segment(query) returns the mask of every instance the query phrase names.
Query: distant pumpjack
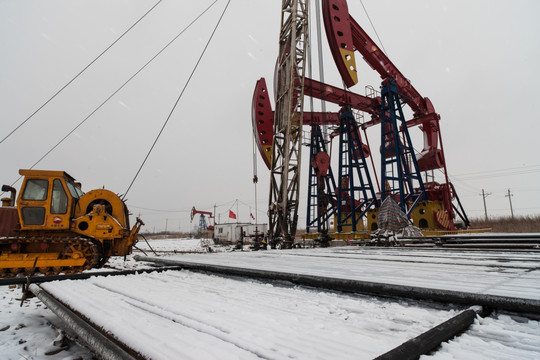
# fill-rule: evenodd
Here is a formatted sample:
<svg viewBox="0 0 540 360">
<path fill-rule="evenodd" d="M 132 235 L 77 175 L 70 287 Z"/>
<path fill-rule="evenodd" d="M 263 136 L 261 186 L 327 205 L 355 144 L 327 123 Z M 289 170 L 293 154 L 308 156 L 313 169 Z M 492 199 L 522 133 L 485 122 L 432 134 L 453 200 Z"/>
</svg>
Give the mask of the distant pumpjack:
<svg viewBox="0 0 540 360">
<path fill-rule="evenodd" d="M 215 219 L 212 213 L 213 212 L 201 211 L 197 210 L 194 206 L 191 211 L 191 223 L 196 215 L 198 214 L 200 215 L 199 222 L 198 232 L 199 234 L 203 232 L 208 230 L 213 231 L 214 229 L 214 225 L 210 224 L 211 225 L 207 225 L 206 219 L 205 215 L 209 216 L 209 220 Z"/>
</svg>

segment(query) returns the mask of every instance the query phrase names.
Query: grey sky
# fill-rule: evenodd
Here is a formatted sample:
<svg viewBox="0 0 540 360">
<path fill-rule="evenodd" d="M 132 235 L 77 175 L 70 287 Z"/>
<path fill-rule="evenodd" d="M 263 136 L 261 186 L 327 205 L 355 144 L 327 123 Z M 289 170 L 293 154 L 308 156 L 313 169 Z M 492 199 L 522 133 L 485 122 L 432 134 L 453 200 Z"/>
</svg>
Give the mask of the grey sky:
<svg viewBox="0 0 540 360">
<path fill-rule="evenodd" d="M 535 146 L 540 129 L 538 92 L 540 53 L 540 26 L 534 17 L 540 13 L 540 3 L 534 0 L 506 1 L 383 1 L 363 0 L 391 61 L 409 78 L 422 95 L 430 98 L 442 119 L 441 125 L 448 170 L 470 217 L 483 217 L 481 188 L 493 194 L 487 198 L 489 215 L 510 215 L 506 190 L 511 188 L 515 214 L 540 214 L 540 163 Z M 153 153 L 127 196 L 129 209 L 148 223 L 147 230 L 164 230 L 166 218 L 169 230 L 188 230 L 190 207 L 212 211 L 215 204 L 223 222 L 235 199 L 239 199 L 239 220 L 248 222 L 250 209 L 255 213 L 252 161 L 251 98 L 256 80 L 264 76 L 271 85 L 277 49 L 281 1 L 234 0 Z M 31 114 L 158 1 L 118 1 L 0 0 L 0 97 L 1 139 Z M 125 192 L 190 74 L 227 1 L 219 0 L 213 8 L 35 168 L 67 171 L 83 183 L 83 191 L 103 186 L 117 193 Z M 143 21 L 39 113 L 0 146 L 2 157 L 2 183 L 11 184 L 18 176 L 18 168 L 28 168 L 97 107 L 213 1 L 183 2 L 164 0 Z M 258 156 L 258 221 L 266 222 L 269 173 Z M 363 94 L 365 84 L 378 88 L 381 78 L 357 55 L 360 82 L 352 90 Z M 342 85 L 323 38 L 325 81 L 336 86 Z M 349 0 L 350 12 L 369 34 L 376 37 L 358 0 Z M 378 148 L 379 130 L 374 128 L 368 133 L 374 153 Z M 413 141 L 418 151 L 422 148 L 421 131 L 413 128 Z M 302 172 L 302 200 L 307 186 L 307 168 Z M 305 216 L 305 205 L 301 205 L 301 217 Z M 317 46 L 314 32 L 311 46 Z M 313 73 L 318 74 L 316 61 Z"/>
</svg>

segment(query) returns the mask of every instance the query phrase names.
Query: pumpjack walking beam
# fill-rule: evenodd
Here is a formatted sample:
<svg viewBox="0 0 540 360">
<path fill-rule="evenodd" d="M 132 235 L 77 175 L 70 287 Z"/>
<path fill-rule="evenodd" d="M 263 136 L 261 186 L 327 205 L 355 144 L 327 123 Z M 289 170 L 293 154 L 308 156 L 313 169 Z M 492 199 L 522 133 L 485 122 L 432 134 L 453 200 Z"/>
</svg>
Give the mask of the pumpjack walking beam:
<svg viewBox="0 0 540 360">
<path fill-rule="evenodd" d="M 288 248 L 292 247 L 296 231 L 298 219 L 299 192 L 300 182 L 301 146 L 303 115 L 304 85 L 306 62 L 305 57 L 308 39 L 308 0 L 283 0 L 282 7 L 281 26 L 279 44 L 279 53 L 276 74 L 276 110 L 274 116 L 274 139 L 272 147 L 270 190 L 269 199 L 269 235 L 272 248 L 281 242 L 283 247 Z"/>
</svg>

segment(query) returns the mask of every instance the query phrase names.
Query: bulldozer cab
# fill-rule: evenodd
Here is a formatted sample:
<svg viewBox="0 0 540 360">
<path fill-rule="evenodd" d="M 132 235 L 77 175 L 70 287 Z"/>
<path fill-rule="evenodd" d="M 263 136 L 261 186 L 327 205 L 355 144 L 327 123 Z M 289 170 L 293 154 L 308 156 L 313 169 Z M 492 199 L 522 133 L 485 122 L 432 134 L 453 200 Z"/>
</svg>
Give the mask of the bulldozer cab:
<svg viewBox="0 0 540 360">
<path fill-rule="evenodd" d="M 62 171 L 54 171 L 26 170 L 22 169 L 18 172 L 25 177 L 17 201 L 17 206 L 21 223 L 20 225 L 22 230 L 66 230 L 70 228 L 70 222 L 74 207 L 76 203 L 83 193 L 70 175 Z"/>
</svg>

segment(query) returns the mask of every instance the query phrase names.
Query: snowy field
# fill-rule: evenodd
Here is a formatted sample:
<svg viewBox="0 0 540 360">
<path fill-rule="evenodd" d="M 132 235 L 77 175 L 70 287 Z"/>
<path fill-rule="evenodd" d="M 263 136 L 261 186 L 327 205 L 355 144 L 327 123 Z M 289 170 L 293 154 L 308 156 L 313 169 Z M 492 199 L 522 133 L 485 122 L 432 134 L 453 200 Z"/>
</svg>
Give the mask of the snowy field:
<svg viewBox="0 0 540 360">
<path fill-rule="evenodd" d="M 147 243 L 144 239 L 140 239 L 136 246 L 140 249 L 150 254 L 152 253 L 151 249 L 152 249 L 158 252 L 206 252 L 209 246 L 215 247 L 212 239 L 176 239 L 149 239 Z"/>
<path fill-rule="evenodd" d="M 233 279 L 184 271 L 172 272 L 167 273 L 92 279 L 88 281 L 68 281 L 44 284 L 44 288 L 90 318 L 98 325 L 115 334 L 129 346 L 142 354 L 154 359 L 188 358 L 193 359 L 285 359 L 289 358 L 312 359 L 328 359 L 333 357 L 343 359 L 372 358 L 383 353 L 455 315 L 455 311 L 433 309 L 403 302 L 388 302 L 368 297 L 353 296 L 286 286 L 272 285 L 241 279 Z"/>
<path fill-rule="evenodd" d="M 288 359 L 371 359 L 455 315 L 462 308 L 446 308 L 427 303 L 352 295 L 293 286 L 282 283 L 267 284 L 256 281 L 183 271 L 169 272 L 46 283 L 43 287 L 89 317 L 99 326 L 112 332 L 133 348 L 152 359 Z M 409 253 L 384 249 L 371 251 L 350 247 L 327 249 L 255 252 L 231 251 L 204 253 L 206 245 L 198 240 L 151 240 L 153 250 L 170 252 L 167 256 L 183 260 L 255 267 L 270 267 L 275 270 L 305 272 L 310 268 L 317 273 L 346 274 L 351 278 L 378 275 L 385 279 L 400 282 L 401 273 L 417 282 L 421 271 L 431 271 L 427 278 L 436 284 L 456 287 L 447 279 L 466 270 L 470 275 L 453 282 L 467 283 L 467 287 L 484 276 L 484 289 L 500 289 L 504 282 L 518 280 L 522 288 L 531 281 L 538 287 L 535 271 L 530 271 L 531 263 L 538 263 L 538 258 L 524 253 L 516 263 L 495 254 L 474 261 L 469 253 L 447 253 L 437 256 L 431 251 Z M 92 359 L 88 350 L 66 340 L 53 326 L 62 324 L 38 299 L 31 299 L 20 308 L 20 289 L 0 287 L 0 359 Z M 437 352 L 421 359 L 540 359 L 540 324 L 534 316 L 525 317 L 507 313 L 494 313 L 489 318 L 477 319 L 466 333 L 444 344 Z M 125 262 L 123 258 L 113 258 L 109 266 L 120 269 L 144 268 L 151 265 L 132 260 L 132 255 Z M 434 268 L 449 275 L 444 281 L 434 282 Z M 202 254 L 173 254 L 177 251 L 194 251 Z M 496 285 L 493 273 L 504 274 Z M 146 250 L 143 242 L 137 245 Z"/>
<path fill-rule="evenodd" d="M 67 340 L 62 332 L 58 331 L 64 325 L 60 319 L 43 305 L 39 299 L 35 298 L 28 300 L 20 308 L 21 289 L 4 286 L 0 286 L 0 359 L 5 360 L 42 359 L 59 360 L 92 359 L 92 354 L 87 349 Z"/>
<path fill-rule="evenodd" d="M 419 360 L 451 360 L 482 359 L 489 360 L 528 359 L 526 360 L 540 359 L 540 323 L 536 320 L 525 318 L 515 314 L 511 315 L 502 313 L 493 315 L 489 317 L 476 319 L 474 323 L 467 332 L 454 339 L 442 344 L 441 349 L 431 356 L 422 356 Z"/>
<path fill-rule="evenodd" d="M 449 250 L 443 251 L 432 249 L 352 247 L 334 247 L 336 248 L 301 249 L 269 251 L 217 253 L 202 257 L 198 254 L 166 255 L 165 258 L 219 265 L 243 267 L 261 270 L 279 271 L 309 275 L 316 275 L 365 281 L 457 291 L 540 300 L 540 267 L 540 252 L 524 251 L 508 253 L 503 251 Z"/>
</svg>

